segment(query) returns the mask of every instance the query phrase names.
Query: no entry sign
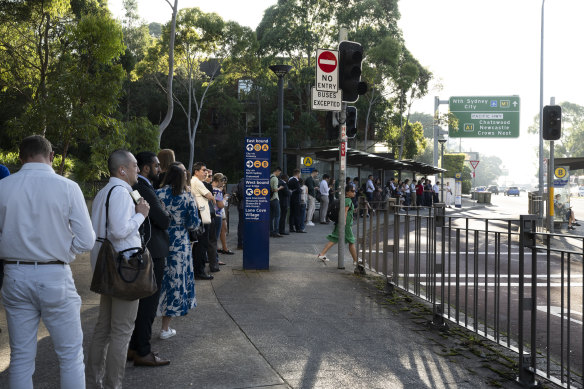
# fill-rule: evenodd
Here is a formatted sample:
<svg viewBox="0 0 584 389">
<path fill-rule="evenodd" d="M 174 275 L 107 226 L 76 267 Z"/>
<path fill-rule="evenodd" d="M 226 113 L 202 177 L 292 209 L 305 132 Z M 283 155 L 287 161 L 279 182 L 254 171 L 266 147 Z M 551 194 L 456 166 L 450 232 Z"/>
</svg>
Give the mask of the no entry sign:
<svg viewBox="0 0 584 389">
<path fill-rule="evenodd" d="M 316 91 L 334 92 L 338 91 L 338 50 L 317 49 L 316 60 Z"/>
<path fill-rule="evenodd" d="M 330 51 L 322 51 L 318 57 L 318 66 L 323 72 L 328 73 L 335 71 L 337 67 L 337 59 L 335 54 Z"/>
</svg>

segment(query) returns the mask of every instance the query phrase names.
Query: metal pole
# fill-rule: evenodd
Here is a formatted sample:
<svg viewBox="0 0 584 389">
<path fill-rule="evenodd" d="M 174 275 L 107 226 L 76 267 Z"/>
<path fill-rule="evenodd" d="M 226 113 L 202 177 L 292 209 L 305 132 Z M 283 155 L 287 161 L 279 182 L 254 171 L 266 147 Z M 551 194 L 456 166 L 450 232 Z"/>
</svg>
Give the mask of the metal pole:
<svg viewBox="0 0 584 389">
<path fill-rule="evenodd" d="M 550 141 L 549 144 L 550 149 L 549 153 L 548 170 L 548 180 L 547 178 L 548 186 L 548 229 L 550 232 L 554 232 L 554 222 L 553 222 L 555 210 L 554 209 L 554 179 L 555 175 L 554 152 L 554 141 Z M 555 97 L 550 97 L 550 105 L 555 105 Z"/>
<path fill-rule="evenodd" d="M 438 127 L 436 123 L 436 120 L 438 113 L 440 102 L 439 96 L 435 96 L 434 101 L 433 127 L 433 143 L 434 147 L 433 154 L 433 166 L 437 166 L 438 164 L 438 141 L 439 131 Z"/>
<path fill-rule="evenodd" d="M 444 178 L 443 171 L 441 171 L 441 203 L 444 203 L 444 184 L 443 182 Z M 443 164 L 444 146 L 444 142 L 441 142 L 441 157 L 440 166 L 442 170 L 443 168 Z"/>
<path fill-rule="evenodd" d="M 283 79 L 284 75 L 278 75 L 278 86 L 279 90 L 278 101 L 278 143 L 279 141 L 278 148 L 278 166 L 283 169 L 283 144 L 284 142 L 283 127 L 284 95 L 283 86 L 284 82 Z"/>
<path fill-rule="evenodd" d="M 543 160 L 544 156 L 543 145 L 543 125 L 542 121 L 543 117 L 543 90 L 544 68 L 544 8 L 545 0 L 542 0 L 541 19 L 541 38 L 540 61 L 540 102 L 539 125 L 539 197 L 543 202 L 544 173 Z M 539 207 L 539 220 L 543 222 L 543 207 Z"/>
<path fill-rule="evenodd" d="M 345 235 L 345 227 L 346 223 L 345 216 L 345 168 L 343 165 L 343 158 L 346 158 L 346 147 L 347 143 L 346 130 L 346 113 L 347 103 L 342 102 L 341 107 L 341 111 L 339 115 L 339 138 L 340 142 L 339 147 L 339 191 L 339 213 L 337 226 L 338 230 L 338 269 L 344 269 Z M 339 30 L 339 42 L 347 40 L 348 34 L 348 30 L 342 26 Z M 344 151 L 345 156 L 341 155 Z"/>
</svg>

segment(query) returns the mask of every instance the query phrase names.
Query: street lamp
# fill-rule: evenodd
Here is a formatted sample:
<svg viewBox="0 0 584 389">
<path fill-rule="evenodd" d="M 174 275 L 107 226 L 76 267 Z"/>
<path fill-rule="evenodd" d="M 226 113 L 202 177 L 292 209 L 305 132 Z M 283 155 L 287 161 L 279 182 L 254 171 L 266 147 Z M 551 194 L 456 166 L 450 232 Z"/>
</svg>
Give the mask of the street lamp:
<svg viewBox="0 0 584 389">
<path fill-rule="evenodd" d="M 444 147 L 444 143 L 448 140 L 444 138 L 439 138 L 438 141 L 440 143 L 441 149 L 441 153 L 440 168 L 443 169 L 443 165 Z M 444 181 L 443 171 L 441 171 L 441 202 L 444 203 L 444 185 L 443 181 Z"/>
<path fill-rule="evenodd" d="M 284 140 L 283 129 L 284 94 L 283 89 L 284 82 L 283 81 L 284 76 L 289 72 L 292 66 L 288 65 L 272 65 L 268 67 L 275 73 L 278 78 L 278 87 L 279 91 L 278 100 L 278 166 L 283 169 L 283 144 Z"/>
</svg>

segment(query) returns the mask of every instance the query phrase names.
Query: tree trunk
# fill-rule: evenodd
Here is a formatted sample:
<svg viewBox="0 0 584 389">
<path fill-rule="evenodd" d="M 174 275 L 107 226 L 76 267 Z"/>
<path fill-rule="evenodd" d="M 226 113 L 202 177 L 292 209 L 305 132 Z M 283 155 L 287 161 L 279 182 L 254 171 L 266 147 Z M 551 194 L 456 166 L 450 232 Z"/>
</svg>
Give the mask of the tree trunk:
<svg viewBox="0 0 584 389">
<path fill-rule="evenodd" d="M 169 53 L 168 66 L 169 68 L 167 82 L 167 112 L 165 117 L 159 127 L 159 134 L 158 139 L 160 148 L 162 134 L 168 126 L 172 118 L 173 114 L 174 105 L 172 85 L 173 81 L 174 65 L 174 47 L 175 41 L 176 19 L 178 8 L 178 0 L 175 0 L 172 8 L 173 12 L 172 15 L 170 36 L 169 43 Z"/>
</svg>

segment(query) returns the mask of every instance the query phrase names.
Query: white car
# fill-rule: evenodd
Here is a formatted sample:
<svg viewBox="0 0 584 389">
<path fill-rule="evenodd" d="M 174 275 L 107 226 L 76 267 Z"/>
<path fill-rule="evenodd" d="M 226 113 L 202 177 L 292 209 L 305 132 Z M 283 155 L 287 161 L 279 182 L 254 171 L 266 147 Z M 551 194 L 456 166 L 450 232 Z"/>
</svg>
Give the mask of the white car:
<svg viewBox="0 0 584 389">
<path fill-rule="evenodd" d="M 580 197 L 584 196 L 584 186 L 580 186 L 578 189 L 578 196 Z"/>
</svg>

